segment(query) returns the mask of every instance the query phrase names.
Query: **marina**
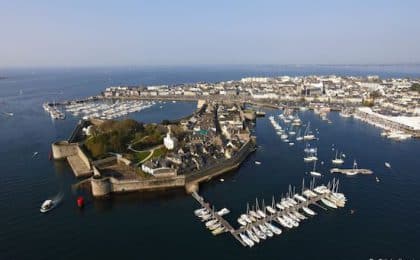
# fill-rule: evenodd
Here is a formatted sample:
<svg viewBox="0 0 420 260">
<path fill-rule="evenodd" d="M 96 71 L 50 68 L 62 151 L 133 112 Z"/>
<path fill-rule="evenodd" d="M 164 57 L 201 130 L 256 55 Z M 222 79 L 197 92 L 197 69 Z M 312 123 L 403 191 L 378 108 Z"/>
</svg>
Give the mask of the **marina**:
<svg viewBox="0 0 420 260">
<path fill-rule="evenodd" d="M 349 199 L 344 208 L 332 209 L 321 201 L 299 210 L 307 219 L 292 223 L 299 225 L 290 230 L 274 220 L 270 223 L 283 233 L 270 237 L 255 224 L 249 229 L 254 235 L 259 233 L 268 237 L 255 242 L 245 229 L 244 234 L 256 244 L 249 251 L 227 231 L 213 237 L 212 232 L 222 226 L 215 223 L 208 227 L 191 213 L 200 205 L 182 190 L 149 194 L 143 193 L 130 193 L 114 196 L 112 200 L 94 200 L 87 192 L 79 191 L 75 193 L 70 187 L 76 180 L 67 162 L 48 160 L 51 140 L 61 137 L 67 140 L 78 119 L 65 111 L 67 120 L 57 120 L 53 123 L 41 107 L 45 99 L 58 100 L 60 96 L 28 96 L 32 89 L 42 89 L 46 84 L 52 87 L 47 92 L 59 92 L 64 85 L 56 82 L 70 82 L 62 97 L 68 100 L 101 92 L 107 83 L 77 88 L 87 84 L 82 77 L 62 78 L 58 75 L 54 80 L 19 82 L 10 86 L 13 93 L 24 88 L 24 94 L 17 101 L 13 98 L 7 99 L 7 86 L 2 86 L 4 101 L 7 105 L 2 110 L 15 113 L 13 118 L 1 115 L 4 151 L 2 159 L 4 165 L 1 202 L 4 208 L 0 214 L 5 223 L 15 223 L 2 226 L 1 255 L 6 259 L 41 258 L 47 252 L 51 257 L 66 254 L 74 258 L 127 258 L 138 257 L 139 250 L 144 258 L 165 259 L 178 255 L 184 256 L 186 247 L 192 247 L 191 255 L 205 259 L 225 258 L 227 253 L 234 255 L 233 259 L 274 259 L 280 257 L 287 259 L 363 259 L 396 256 L 416 258 L 419 254 L 418 246 L 419 236 L 413 231 L 417 224 L 416 219 L 419 213 L 417 195 L 419 162 L 416 158 L 420 143 L 414 139 L 398 142 L 379 136 L 382 130 L 358 120 L 341 117 L 337 111 L 328 112 L 328 118 L 334 123 L 328 124 L 311 110 L 312 105 L 297 105 L 303 108 L 297 112 L 302 122 L 301 131 L 295 127 L 296 137 L 302 136 L 308 121 L 319 140 L 311 141 L 311 148 L 317 148 L 317 169 L 324 175 L 316 181 L 324 184 L 334 177 L 340 177 L 340 185 Z M 288 139 L 296 144 L 291 147 L 280 139 L 267 118 L 272 115 L 277 119 L 281 110 L 264 109 L 266 118 L 257 118 L 255 133 L 258 140 L 258 150 L 240 167 L 231 173 L 223 175 L 201 185 L 199 194 L 212 204 L 216 205 L 215 212 L 222 211 L 221 207 L 227 207 L 231 212 L 223 216 L 236 231 L 242 226 L 237 221 L 242 214 L 246 214 L 246 203 L 250 203 L 249 219 L 257 198 L 262 212 L 262 198 L 267 206 L 272 206 L 271 199 L 275 194 L 275 204 L 284 207 L 281 203 L 281 193 L 287 190 L 287 183 L 299 184 L 304 176 L 308 178 L 314 162 L 305 164 L 302 160 L 307 142 L 294 140 L 287 129 Z M 139 118 L 148 122 L 160 122 L 165 119 L 176 119 L 190 114 L 197 107 L 195 102 L 162 103 L 144 111 Z M 347 177 L 328 173 L 334 167 L 351 169 L 354 158 L 359 162 L 359 167 L 371 169 L 375 175 Z M 61 204 L 46 214 L 39 213 L 41 204 L 62 189 L 65 197 Z M 92 250 L 91 246 L 83 247 L 108 236 L 110 250 Z M 331 166 L 337 152 L 331 150 L 333 144 L 339 149 L 337 159 L 341 151 L 346 154 L 345 161 L 341 166 Z M 130 82 L 155 83 L 143 78 L 138 73 L 130 78 Z M 85 206 L 81 211 L 75 201 L 81 194 L 85 199 Z M 149 245 L 166 244 L 169 250 L 157 250 Z M 196 78 L 180 78 L 178 82 L 194 82 Z M 91 81 L 102 82 L 106 80 L 92 75 Z M 50 247 L 58 239 L 63 248 Z M 79 230 L 80 234 L 75 242 L 73 230 Z M 220 81 L 225 79 L 208 77 L 208 81 Z M 40 152 L 38 156 L 31 160 L 34 151 Z M 99 229 L 89 229 L 91 225 L 103 227 Z M 40 234 L 39 227 L 49 227 Z M 36 138 L 27 139 L 34 132 Z M 28 231 L 35 237 L 27 237 Z M 264 213 L 268 216 L 269 211 L 267 207 Z M 23 243 L 26 250 L 20 250 Z M 160 73 L 159 79 L 166 77 Z M 392 168 L 385 166 L 387 161 Z M 404 234 L 403 240 L 398 234 Z"/>
<path fill-rule="evenodd" d="M 305 188 L 303 179 L 302 186 L 302 194 L 295 193 L 295 188 L 289 187 L 289 191 L 285 197 L 281 197 L 277 203 L 273 195 L 271 206 L 265 206 L 263 200 L 261 208 L 257 198 L 254 206 L 250 209 L 248 203 L 246 213 L 241 214 L 238 220 L 240 227 L 236 229 L 217 211 L 202 197 L 194 191 L 191 196 L 200 204 L 201 208 L 195 210 L 194 214 L 204 222 L 206 227 L 211 230 L 213 235 L 217 235 L 228 232 L 244 247 L 252 247 L 266 239 L 282 234 L 282 229 L 291 229 L 299 226 L 300 222 L 316 215 L 315 210 L 311 209 L 310 206 L 315 206 L 323 210 L 335 209 L 344 207 L 347 200 L 344 194 L 338 192 L 339 180 L 334 179 L 326 185 L 321 185 L 315 186 L 314 178 L 310 183 L 309 187 Z"/>
</svg>

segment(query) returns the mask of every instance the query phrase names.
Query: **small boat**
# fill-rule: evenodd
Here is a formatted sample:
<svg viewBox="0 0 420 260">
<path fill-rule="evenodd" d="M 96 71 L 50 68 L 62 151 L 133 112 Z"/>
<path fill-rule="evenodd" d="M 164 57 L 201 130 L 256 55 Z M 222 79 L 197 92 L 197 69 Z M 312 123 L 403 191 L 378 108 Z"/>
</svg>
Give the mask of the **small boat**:
<svg viewBox="0 0 420 260">
<path fill-rule="evenodd" d="M 251 210 L 249 211 L 249 215 L 257 219 L 260 219 L 262 217 L 255 212 L 256 211 Z"/>
<path fill-rule="evenodd" d="M 32 158 L 36 157 L 39 153 L 40 152 L 34 152 L 32 156 Z"/>
<path fill-rule="evenodd" d="M 253 226 L 251 228 L 254 234 L 255 234 L 259 237 L 258 238 L 262 239 L 266 239 L 267 238 L 265 234 L 258 229 L 257 227 Z"/>
<path fill-rule="evenodd" d="M 221 227 L 222 227 L 221 223 L 218 222 L 214 224 L 209 226 L 210 227 L 206 227 L 210 230 L 213 231 Z"/>
<path fill-rule="evenodd" d="M 14 113 L 10 112 L 3 112 L 6 116 L 13 117 L 14 115 Z"/>
<path fill-rule="evenodd" d="M 255 162 L 256 165 L 260 165 L 262 163 L 259 161 L 255 161 Z"/>
<path fill-rule="evenodd" d="M 41 213 L 45 213 L 53 209 L 56 205 L 56 204 L 53 200 L 49 199 L 47 200 L 45 200 L 42 204 L 40 210 Z"/>
<path fill-rule="evenodd" d="M 247 246 L 252 247 L 254 246 L 254 242 L 250 239 L 244 234 L 240 233 L 239 235 L 241 239 Z"/>
<path fill-rule="evenodd" d="M 314 212 L 314 211 L 307 207 L 302 207 L 302 210 L 307 214 L 313 216 L 317 214 Z"/>
<path fill-rule="evenodd" d="M 336 165 L 340 165 L 344 163 L 344 161 L 341 157 L 341 153 L 339 158 L 338 155 L 338 150 L 336 150 L 336 155 L 334 159 L 332 160 L 332 164 Z"/>
<path fill-rule="evenodd" d="M 266 208 L 268 212 L 272 213 L 270 214 L 275 214 L 276 212 L 276 211 L 273 207 L 269 206 L 266 207 Z"/>
<path fill-rule="evenodd" d="M 223 216 L 230 213 L 230 210 L 226 208 L 224 208 L 216 212 L 217 215 L 222 216 Z"/>
<path fill-rule="evenodd" d="M 247 225 L 247 222 L 240 217 L 240 218 L 237 219 L 237 221 L 240 225 L 245 226 Z"/>
<path fill-rule="evenodd" d="M 258 209 L 256 213 L 262 217 L 260 218 L 265 218 L 266 216 L 266 215 L 263 211 L 259 210 Z"/>
<path fill-rule="evenodd" d="M 282 225 L 284 227 L 289 228 L 293 228 L 293 225 L 281 217 L 279 217 L 281 216 L 277 217 L 277 219 L 281 226 Z"/>
<path fill-rule="evenodd" d="M 310 175 L 314 176 L 315 177 L 321 177 L 322 175 L 322 174 L 316 171 L 315 172 L 316 166 L 316 161 L 314 161 L 314 166 L 312 171 L 310 171 Z"/>
<path fill-rule="evenodd" d="M 222 178 L 221 177 L 220 182 L 224 182 L 224 179 Z"/>
<path fill-rule="evenodd" d="M 270 232 L 272 231 L 268 229 L 265 225 L 259 224 L 258 226 L 260 230 L 264 233 L 269 237 L 273 237 L 274 236 L 273 232 Z"/>
<path fill-rule="evenodd" d="M 225 231 L 224 227 L 220 227 L 212 231 L 213 236 L 214 235 L 217 235 L 223 233 Z"/>
<path fill-rule="evenodd" d="M 336 209 L 337 207 L 337 205 L 331 201 L 324 198 L 321 198 L 321 202 L 325 205 L 331 208 L 332 208 Z"/>
<path fill-rule="evenodd" d="M 385 162 L 385 166 L 388 168 L 391 168 L 391 166 L 389 162 Z"/>
<path fill-rule="evenodd" d="M 279 235 L 282 233 L 281 229 L 277 227 L 270 223 L 265 223 L 266 227 L 271 230 L 274 234 Z"/>
<path fill-rule="evenodd" d="M 295 143 L 291 142 L 290 141 L 289 146 L 293 146 L 294 144 Z"/>
<path fill-rule="evenodd" d="M 380 182 L 379 178 L 377 176 L 376 178 L 376 182 Z"/>
<path fill-rule="evenodd" d="M 207 227 L 209 227 L 219 222 L 218 221 L 217 219 L 213 219 L 208 221 L 205 223 L 206 228 Z"/>
<path fill-rule="evenodd" d="M 259 243 L 260 241 L 260 240 L 257 235 L 253 233 L 250 229 L 247 229 L 246 232 L 249 238 L 255 242 L 255 243 Z"/>
</svg>

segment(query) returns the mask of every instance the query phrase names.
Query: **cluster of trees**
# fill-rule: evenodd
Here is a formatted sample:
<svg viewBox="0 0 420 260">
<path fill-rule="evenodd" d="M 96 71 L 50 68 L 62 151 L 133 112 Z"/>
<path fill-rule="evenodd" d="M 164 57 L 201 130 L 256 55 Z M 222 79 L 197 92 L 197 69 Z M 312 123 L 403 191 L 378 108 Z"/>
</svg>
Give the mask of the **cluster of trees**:
<svg viewBox="0 0 420 260">
<path fill-rule="evenodd" d="M 418 83 L 413 83 L 410 88 L 411 91 L 415 91 L 420 92 L 420 84 Z"/>
<path fill-rule="evenodd" d="M 92 136 L 85 141 L 85 146 L 90 153 L 92 157 L 97 158 L 105 157 L 109 152 L 129 154 L 128 147 L 132 143 L 132 147 L 137 150 L 143 150 L 163 143 L 163 139 L 167 132 L 167 126 L 156 124 L 144 124 L 131 119 L 126 119 L 121 121 L 113 120 L 108 120 L 98 126 L 95 126 L 92 130 Z M 171 125 L 172 134 L 179 139 L 183 139 L 185 133 L 181 127 L 177 125 Z"/>
<path fill-rule="evenodd" d="M 87 149 L 91 154 L 95 158 L 100 158 L 104 156 L 110 152 L 122 153 L 126 151 L 128 143 L 134 138 L 137 132 L 142 132 L 145 128 L 143 124 L 131 119 L 121 120 L 122 121 L 110 120 L 106 121 L 99 126 L 95 127 L 92 131 L 92 136 L 85 141 L 85 145 Z"/>
</svg>

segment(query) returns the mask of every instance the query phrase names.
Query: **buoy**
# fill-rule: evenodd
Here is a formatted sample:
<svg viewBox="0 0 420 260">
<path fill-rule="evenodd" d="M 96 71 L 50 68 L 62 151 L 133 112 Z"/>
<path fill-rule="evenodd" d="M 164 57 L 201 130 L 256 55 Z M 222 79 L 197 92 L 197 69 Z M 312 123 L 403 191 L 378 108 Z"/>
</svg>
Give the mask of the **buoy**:
<svg viewBox="0 0 420 260">
<path fill-rule="evenodd" d="M 79 208 L 83 208 L 84 206 L 84 198 L 81 196 L 80 195 L 77 199 L 77 205 Z"/>
</svg>

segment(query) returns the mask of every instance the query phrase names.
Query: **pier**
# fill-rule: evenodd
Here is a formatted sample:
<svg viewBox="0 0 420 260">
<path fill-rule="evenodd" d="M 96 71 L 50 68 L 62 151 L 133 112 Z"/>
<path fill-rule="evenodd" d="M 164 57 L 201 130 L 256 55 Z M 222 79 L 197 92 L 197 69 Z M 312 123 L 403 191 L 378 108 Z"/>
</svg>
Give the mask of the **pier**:
<svg viewBox="0 0 420 260">
<path fill-rule="evenodd" d="M 275 212 L 270 213 L 265 210 L 264 206 L 260 210 L 265 212 L 266 216 L 255 219 L 253 221 L 241 226 L 237 229 L 233 228 L 231 224 L 216 212 L 212 206 L 207 202 L 200 195 L 195 192 L 192 193 L 192 197 L 208 212 L 211 214 L 211 218 L 204 221 L 215 220 L 224 228 L 224 233 L 228 232 L 244 247 L 248 246 L 253 247 L 253 242 L 251 245 L 240 237 L 253 227 L 257 228 L 261 225 L 268 223 L 274 222 L 281 225 L 283 230 L 283 224 L 276 218 L 290 217 L 291 214 L 297 212 L 304 207 L 307 207 L 313 205 L 323 210 L 327 210 L 328 209 L 317 202 L 322 201 L 325 205 L 325 201 L 335 204 L 335 208 L 340 207 L 344 207 L 344 201 L 342 205 L 335 202 L 331 202 L 331 195 L 337 190 L 338 182 L 333 185 L 332 189 L 323 186 L 319 186 L 311 190 L 315 190 L 318 188 L 322 188 L 329 189 L 325 192 L 316 192 L 318 193 L 311 192 L 315 195 L 306 198 L 306 201 L 300 200 L 295 201 L 297 204 L 286 207 L 282 210 L 276 208 L 276 206 L 272 205 L 276 209 Z M 301 218 L 298 222 L 309 217 L 306 216 Z M 327 203 L 326 205 L 331 208 L 332 206 Z M 258 210 L 258 203 L 257 208 Z"/>
<path fill-rule="evenodd" d="M 341 173 L 347 175 L 358 175 L 356 174 L 368 175 L 373 174 L 373 171 L 369 169 L 346 169 L 332 168 L 331 170 L 330 168 L 330 173 Z"/>
</svg>

